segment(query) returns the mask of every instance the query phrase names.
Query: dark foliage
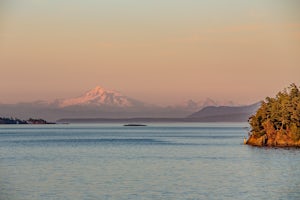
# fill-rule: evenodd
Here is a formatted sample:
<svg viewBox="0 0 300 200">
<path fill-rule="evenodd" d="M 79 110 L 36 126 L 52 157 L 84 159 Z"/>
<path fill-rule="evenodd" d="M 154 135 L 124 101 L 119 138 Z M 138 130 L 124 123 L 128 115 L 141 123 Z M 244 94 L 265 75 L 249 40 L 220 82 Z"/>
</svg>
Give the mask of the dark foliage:
<svg viewBox="0 0 300 200">
<path fill-rule="evenodd" d="M 0 116 L 0 124 L 27 124 L 27 123 L 26 121 L 15 118 L 1 118 Z"/>
</svg>

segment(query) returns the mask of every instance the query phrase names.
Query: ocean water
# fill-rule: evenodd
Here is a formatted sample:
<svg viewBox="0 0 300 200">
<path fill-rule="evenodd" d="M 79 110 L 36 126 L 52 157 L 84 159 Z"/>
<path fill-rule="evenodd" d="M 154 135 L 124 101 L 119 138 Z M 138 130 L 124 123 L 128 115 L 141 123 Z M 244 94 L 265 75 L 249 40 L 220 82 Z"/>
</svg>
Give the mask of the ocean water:
<svg viewBox="0 0 300 200">
<path fill-rule="evenodd" d="M 185 123 L 181 124 L 150 124 L 145 127 L 125 127 L 120 124 L 87 124 L 65 125 L 8 125 L 0 126 L 0 200 L 44 200 L 64 199 L 68 200 L 111 199 L 115 200 L 130 199 L 219 199 L 300 199 L 300 149 L 290 148 L 259 148 L 243 145 L 243 139 L 247 134 L 249 128 L 246 123 Z"/>
</svg>

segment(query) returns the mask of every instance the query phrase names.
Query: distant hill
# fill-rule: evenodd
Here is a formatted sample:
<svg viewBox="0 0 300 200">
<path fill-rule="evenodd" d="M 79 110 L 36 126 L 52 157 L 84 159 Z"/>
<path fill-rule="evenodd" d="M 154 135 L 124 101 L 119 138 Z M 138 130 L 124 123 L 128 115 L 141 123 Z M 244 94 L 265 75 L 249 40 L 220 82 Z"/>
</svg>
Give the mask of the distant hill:
<svg viewBox="0 0 300 200">
<path fill-rule="evenodd" d="M 206 98 L 201 100 L 195 101 L 191 99 L 186 101 L 185 101 L 180 104 L 173 106 L 175 107 L 185 109 L 194 112 L 201 109 L 205 107 L 212 106 L 240 106 L 239 104 L 232 101 L 228 101 L 224 100 L 222 101 L 218 100 L 214 100 L 210 98 Z"/>
<path fill-rule="evenodd" d="M 245 106 L 209 106 L 202 109 L 201 110 L 190 115 L 186 118 L 194 119 L 195 121 L 210 122 L 246 122 L 252 114 L 254 114 L 260 105 L 260 103 L 256 103 L 251 105 Z"/>
</svg>

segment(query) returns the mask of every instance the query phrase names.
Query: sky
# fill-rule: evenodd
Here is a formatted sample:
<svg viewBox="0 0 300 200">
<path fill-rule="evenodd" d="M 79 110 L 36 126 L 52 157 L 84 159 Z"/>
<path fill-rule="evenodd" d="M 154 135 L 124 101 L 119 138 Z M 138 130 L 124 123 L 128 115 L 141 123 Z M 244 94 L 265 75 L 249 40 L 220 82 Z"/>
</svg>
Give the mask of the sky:
<svg viewBox="0 0 300 200">
<path fill-rule="evenodd" d="M 174 104 L 190 99 L 198 100 L 208 97 L 220 100 L 231 100 L 243 104 L 253 103 L 275 94 L 292 83 L 300 84 L 300 1 L 296 0 L 208 0 L 151 0 L 0 0 L 0 103 L 10 103 L 39 100 L 50 100 L 77 96 L 98 85 L 108 89 L 113 89 L 133 98 L 150 103 L 163 104 Z"/>
</svg>

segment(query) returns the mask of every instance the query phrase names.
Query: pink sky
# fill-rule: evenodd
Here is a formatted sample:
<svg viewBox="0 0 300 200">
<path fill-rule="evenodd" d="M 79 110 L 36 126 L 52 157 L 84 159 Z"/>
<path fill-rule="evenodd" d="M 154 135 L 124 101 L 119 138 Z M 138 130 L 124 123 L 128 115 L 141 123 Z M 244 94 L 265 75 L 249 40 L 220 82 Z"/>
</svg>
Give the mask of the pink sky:
<svg viewBox="0 0 300 200">
<path fill-rule="evenodd" d="M 167 0 L 163 2 L 155 1 L 126 1 L 116 0 L 107 2 L 99 1 L 69 1 L 31 0 L 25 1 L 13 0 L 4 2 L 0 6 L 0 48 L 0 103 L 39 100 L 50 100 L 76 96 L 98 85 L 111 89 L 117 90 L 126 95 L 150 103 L 171 104 L 190 99 L 199 100 L 207 97 L 223 100 L 232 100 L 242 103 L 253 103 L 277 92 L 293 82 L 300 85 L 300 17 L 298 10 L 300 3 L 292 0 L 282 1 L 263 1 L 255 0 L 250 2 L 233 0 L 225 1 L 191 1 Z"/>
</svg>

